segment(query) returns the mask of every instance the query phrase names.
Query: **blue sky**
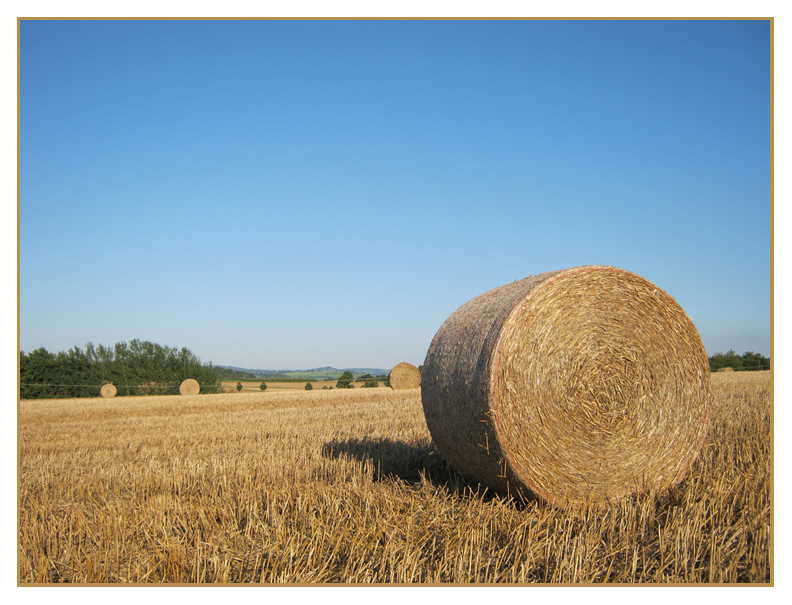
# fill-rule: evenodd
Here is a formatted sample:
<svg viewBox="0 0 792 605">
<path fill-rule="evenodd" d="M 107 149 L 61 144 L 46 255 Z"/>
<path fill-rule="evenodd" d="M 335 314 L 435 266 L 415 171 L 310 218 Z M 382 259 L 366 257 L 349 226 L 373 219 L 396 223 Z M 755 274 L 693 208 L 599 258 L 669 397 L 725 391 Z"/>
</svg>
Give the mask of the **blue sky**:
<svg viewBox="0 0 792 605">
<path fill-rule="evenodd" d="M 770 27 L 761 21 L 23 21 L 20 42 L 19 338 L 21 350 L 64 350 L 90 342 L 108 345 L 137 338 L 190 349 L 205 362 L 253 368 L 390 367 L 402 361 L 421 364 L 435 331 L 457 307 L 482 292 L 534 273 L 596 263 L 617 266 L 647 278 L 676 298 L 697 326 L 709 354 L 733 349 L 770 355 Z"/>
</svg>

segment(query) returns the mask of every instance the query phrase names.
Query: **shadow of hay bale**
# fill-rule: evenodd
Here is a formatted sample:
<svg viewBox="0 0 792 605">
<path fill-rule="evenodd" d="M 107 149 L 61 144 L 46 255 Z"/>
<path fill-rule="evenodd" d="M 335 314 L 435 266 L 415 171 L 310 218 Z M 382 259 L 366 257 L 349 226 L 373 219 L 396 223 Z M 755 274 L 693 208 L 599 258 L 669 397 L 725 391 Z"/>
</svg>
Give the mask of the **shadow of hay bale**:
<svg viewBox="0 0 792 605">
<path fill-rule="evenodd" d="M 373 466 L 373 481 L 398 480 L 416 487 L 425 481 L 438 488 L 444 488 L 450 493 L 460 496 L 479 494 L 486 500 L 499 497 L 495 494 L 486 492 L 485 488 L 456 471 L 439 455 L 433 443 L 410 444 L 385 438 L 370 438 L 366 437 L 361 439 L 333 440 L 323 445 L 322 456 L 335 459 L 348 458 L 363 462 L 370 461 Z"/>
<path fill-rule="evenodd" d="M 362 439 L 351 439 L 342 441 L 334 440 L 325 444 L 322 449 L 322 456 L 329 458 L 337 458 L 348 457 L 363 462 L 369 459 L 373 464 L 375 482 L 390 477 L 394 477 L 410 483 L 420 483 L 422 474 L 447 478 L 446 464 L 436 453 L 434 446 L 430 444 L 420 445 L 409 444 L 384 438 L 371 439 L 366 437 Z"/>
</svg>

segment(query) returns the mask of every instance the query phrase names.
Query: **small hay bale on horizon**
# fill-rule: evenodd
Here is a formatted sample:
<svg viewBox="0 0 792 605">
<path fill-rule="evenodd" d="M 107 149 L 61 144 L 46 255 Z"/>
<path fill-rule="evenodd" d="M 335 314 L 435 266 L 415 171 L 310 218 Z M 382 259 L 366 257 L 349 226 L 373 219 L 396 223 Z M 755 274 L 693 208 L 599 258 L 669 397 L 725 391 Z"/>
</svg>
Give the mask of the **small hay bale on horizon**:
<svg viewBox="0 0 792 605">
<path fill-rule="evenodd" d="M 556 506 L 574 508 L 588 501 L 600 504 L 652 489 L 660 492 L 680 482 L 696 459 L 707 431 L 711 398 L 709 361 L 697 330 L 687 315 L 671 296 L 640 276 L 613 267 L 585 266 L 532 276 L 488 291 L 465 303 L 446 320 L 433 339 L 423 367 L 422 402 L 429 431 L 440 454 L 461 473 L 498 493 L 528 499 L 536 497 Z"/>
<path fill-rule="evenodd" d="M 107 383 L 102 386 L 100 392 L 102 397 L 107 398 L 111 398 L 116 396 L 117 392 L 117 388 L 111 383 Z"/>
<path fill-rule="evenodd" d="M 403 362 L 396 365 L 389 374 L 388 380 L 392 389 L 397 390 L 420 388 L 421 384 L 421 371 L 415 366 L 407 362 Z"/>
<path fill-rule="evenodd" d="M 200 384 L 194 379 L 190 378 L 183 381 L 180 385 L 180 394 L 184 396 L 190 396 L 199 394 L 200 390 Z"/>
<path fill-rule="evenodd" d="M 724 367 L 719 369 L 715 371 L 717 372 L 735 372 L 734 368 L 730 367 Z"/>
</svg>

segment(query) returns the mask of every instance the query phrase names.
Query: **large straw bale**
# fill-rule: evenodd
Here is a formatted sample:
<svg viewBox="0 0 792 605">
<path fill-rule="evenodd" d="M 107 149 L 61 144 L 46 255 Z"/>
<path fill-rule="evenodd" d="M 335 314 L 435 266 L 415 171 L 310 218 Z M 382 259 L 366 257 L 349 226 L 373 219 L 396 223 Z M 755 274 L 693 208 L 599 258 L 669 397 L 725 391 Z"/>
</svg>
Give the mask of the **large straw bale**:
<svg viewBox="0 0 792 605">
<path fill-rule="evenodd" d="M 449 317 L 436 334 L 427 353 L 423 371 L 422 398 L 427 424 L 438 450 L 452 466 L 493 491 L 529 498 L 536 496 L 559 506 L 577 506 L 588 499 L 600 503 L 652 488 L 660 491 L 681 481 L 698 454 L 707 430 L 710 399 L 710 373 L 706 353 L 694 324 L 671 296 L 640 276 L 613 267 L 588 266 L 540 274 L 496 288 L 469 301 Z"/>
<path fill-rule="evenodd" d="M 415 366 L 406 362 L 401 362 L 394 367 L 390 372 L 388 380 L 391 387 L 396 390 L 409 389 L 419 388 L 421 384 L 421 371 Z"/>
<path fill-rule="evenodd" d="M 199 394 L 200 390 L 200 385 L 195 379 L 189 378 L 183 381 L 180 385 L 180 391 L 181 395 L 190 396 Z"/>
<path fill-rule="evenodd" d="M 102 397 L 107 398 L 111 398 L 116 396 L 117 392 L 117 388 L 111 383 L 107 383 L 102 386 L 100 392 Z"/>
</svg>

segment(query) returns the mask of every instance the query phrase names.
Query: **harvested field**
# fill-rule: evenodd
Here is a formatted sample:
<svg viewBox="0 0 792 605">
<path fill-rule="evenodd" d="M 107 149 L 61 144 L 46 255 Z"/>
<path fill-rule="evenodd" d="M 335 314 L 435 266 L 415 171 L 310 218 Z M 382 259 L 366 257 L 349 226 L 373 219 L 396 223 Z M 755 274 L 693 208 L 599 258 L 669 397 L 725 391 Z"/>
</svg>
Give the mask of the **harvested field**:
<svg viewBox="0 0 792 605">
<path fill-rule="evenodd" d="M 327 381 L 294 381 L 284 382 L 268 381 L 265 379 L 259 381 L 221 381 L 223 392 L 230 393 L 261 393 L 260 385 L 263 382 L 267 384 L 266 392 L 274 391 L 278 392 L 285 391 L 303 391 L 307 382 L 311 383 L 314 389 L 323 390 L 324 387 L 336 389 L 337 380 Z M 236 384 L 241 382 L 243 386 L 242 391 L 237 391 Z M 355 382 L 355 389 L 363 386 L 362 382 Z"/>
<path fill-rule="evenodd" d="M 208 395 L 20 401 L 19 406 L 19 583 L 140 583 L 527 583 L 692 583 L 771 582 L 770 420 L 771 373 L 713 374 L 712 422 L 702 452 L 686 479 L 669 493 L 648 493 L 608 507 L 567 512 L 536 501 L 520 502 L 482 493 L 450 469 L 433 447 L 422 413 L 420 390 L 363 389 L 266 392 Z"/>
</svg>

